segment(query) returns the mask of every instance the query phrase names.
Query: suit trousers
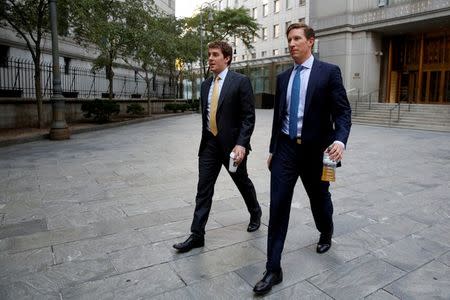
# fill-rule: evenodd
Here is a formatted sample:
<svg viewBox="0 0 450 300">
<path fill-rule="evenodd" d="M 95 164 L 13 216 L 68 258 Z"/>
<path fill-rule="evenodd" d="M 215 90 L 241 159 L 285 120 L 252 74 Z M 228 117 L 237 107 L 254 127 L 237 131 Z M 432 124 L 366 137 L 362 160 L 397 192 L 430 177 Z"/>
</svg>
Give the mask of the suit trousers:
<svg viewBox="0 0 450 300">
<path fill-rule="evenodd" d="M 329 190 L 329 183 L 321 181 L 323 152 L 319 146 L 303 144 L 297 144 L 295 140 L 291 140 L 287 135 L 281 134 L 278 141 L 278 147 L 272 158 L 271 165 L 270 215 L 268 232 L 267 257 L 266 269 L 269 271 L 278 271 L 280 268 L 281 254 L 283 250 L 288 228 L 290 211 L 293 194 L 296 183 L 299 175 L 301 179 L 306 192 L 309 198 L 312 212 L 316 227 L 321 233 L 331 232 L 333 227 L 332 215 L 333 213 L 333 207 Z"/>
<path fill-rule="evenodd" d="M 196 199 L 196 204 L 191 228 L 191 232 L 196 235 L 201 236 L 205 235 L 205 227 L 208 219 L 212 204 L 212 200 L 214 192 L 214 187 L 222 166 L 223 165 L 228 171 L 229 159 L 229 153 L 225 152 L 218 139 L 211 134 L 208 134 L 206 145 L 199 155 L 199 175 Z M 235 173 L 228 172 L 241 194 L 244 200 L 248 210 L 251 215 L 259 213 L 261 209 L 258 203 L 254 186 L 247 173 L 247 155 L 244 160 L 239 165 Z"/>
</svg>

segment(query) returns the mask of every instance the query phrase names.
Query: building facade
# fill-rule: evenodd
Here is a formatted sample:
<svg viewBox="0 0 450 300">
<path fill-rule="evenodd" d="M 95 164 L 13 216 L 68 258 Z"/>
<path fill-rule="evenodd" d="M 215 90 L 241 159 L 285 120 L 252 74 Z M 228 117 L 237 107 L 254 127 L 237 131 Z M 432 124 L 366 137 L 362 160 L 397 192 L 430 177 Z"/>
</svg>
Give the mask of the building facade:
<svg viewBox="0 0 450 300">
<path fill-rule="evenodd" d="M 244 6 L 260 25 L 260 37 L 255 39 L 252 50 L 248 50 L 238 41 L 234 41 L 236 52 L 234 57 L 233 68 L 250 76 L 256 93 L 274 93 L 276 74 L 292 65 L 287 49 L 285 30 L 291 22 L 304 22 L 312 26 L 316 32 L 314 55 L 322 60 L 336 64 L 341 68 L 345 87 L 349 91 L 358 89 L 362 96 L 369 96 L 381 102 L 395 103 L 405 101 L 413 103 L 438 104 L 450 104 L 450 0 L 444 0 L 272 0 L 226 0 L 209 2 L 219 9 Z"/>
</svg>

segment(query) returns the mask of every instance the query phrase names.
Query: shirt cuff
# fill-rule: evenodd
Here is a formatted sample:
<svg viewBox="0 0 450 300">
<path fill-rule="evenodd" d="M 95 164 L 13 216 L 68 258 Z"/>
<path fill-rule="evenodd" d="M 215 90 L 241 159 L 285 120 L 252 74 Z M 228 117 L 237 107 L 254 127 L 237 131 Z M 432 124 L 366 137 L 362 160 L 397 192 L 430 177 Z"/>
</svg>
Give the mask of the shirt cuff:
<svg viewBox="0 0 450 300">
<path fill-rule="evenodd" d="M 342 145 L 344 150 L 346 149 L 345 144 L 343 142 L 339 141 L 335 140 L 337 141 L 332 142 L 335 143 L 337 143 L 341 145 Z"/>
</svg>

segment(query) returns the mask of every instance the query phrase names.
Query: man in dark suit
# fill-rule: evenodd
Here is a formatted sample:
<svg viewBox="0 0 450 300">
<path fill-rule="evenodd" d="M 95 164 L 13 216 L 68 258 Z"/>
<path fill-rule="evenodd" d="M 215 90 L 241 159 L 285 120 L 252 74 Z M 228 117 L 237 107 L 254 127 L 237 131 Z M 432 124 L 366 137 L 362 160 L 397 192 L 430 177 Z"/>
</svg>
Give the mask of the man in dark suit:
<svg viewBox="0 0 450 300">
<path fill-rule="evenodd" d="M 208 61 L 210 69 L 214 75 L 202 83 L 201 88 L 202 124 L 202 136 L 199 151 L 199 177 L 194 215 L 191 227 L 191 236 L 185 241 L 172 246 L 180 252 L 187 252 L 194 248 L 204 246 L 205 227 L 211 207 L 215 183 L 222 166 L 228 169 L 231 151 L 235 154 L 235 162 L 238 166 L 236 172 L 228 172 L 243 197 L 250 215 L 250 222 L 247 228 L 248 233 L 255 231 L 260 227 L 261 209 L 257 200 L 255 189 L 247 173 L 247 156 L 250 150 L 250 139 L 255 125 L 255 114 L 253 90 L 249 79 L 243 75 L 239 74 L 228 69 L 232 59 L 232 48 L 225 42 L 219 41 L 208 44 Z"/>
<path fill-rule="evenodd" d="M 329 190 L 329 182 L 321 180 L 324 151 L 328 152 L 331 159 L 338 162 L 342 159 L 351 126 L 351 110 L 342 81 L 340 69 L 334 65 L 319 61 L 312 54 L 315 37 L 314 29 L 304 24 L 294 23 L 289 26 L 286 32 L 291 56 L 295 63 L 294 67 L 278 75 L 274 108 L 274 114 L 268 166 L 271 171 L 271 187 L 270 216 L 268 234 L 266 271 L 262 279 L 254 286 L 255 294 L 264 294 L 271 290 L 272 286 L 282 281 L 281 258 L 288 227 L 290 209 L 295 185 L 299 176 L 308 195 L 316 227 L 321 234 L 316 250 L 319 254 L 330 250 L 333 231 L 333 223 L 332 219 L 333 207 Z"/>
</svg>

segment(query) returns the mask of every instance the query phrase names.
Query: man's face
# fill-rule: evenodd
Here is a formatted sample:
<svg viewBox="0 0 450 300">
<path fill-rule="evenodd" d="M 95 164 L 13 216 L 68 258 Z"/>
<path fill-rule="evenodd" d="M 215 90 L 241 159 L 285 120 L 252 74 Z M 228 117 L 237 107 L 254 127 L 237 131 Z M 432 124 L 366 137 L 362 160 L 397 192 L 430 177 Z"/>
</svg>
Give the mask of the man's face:
<svg viewBox="0 0 450 300">
<path fill-rule="evenodd" d="M 208 63 L 211 71 L 216 75 L 217 75 L 223 71 L 228 65 L 228 61 L 230 60 L 230 56 L 225 58 L 220 48 L 209 48 L 208 51 Z"/>
<path fill-rule="evenodd" d="M 314 38 L 306 39 L 303 28 L 295 28 L 290 31 L 287 38 L 288 40 L 288 44 L 291 56 L 297 64 L 301 64 L 307 59 L 308 59 L 311 54 L 311 50 L 314 43 Z"/>
</svg>

